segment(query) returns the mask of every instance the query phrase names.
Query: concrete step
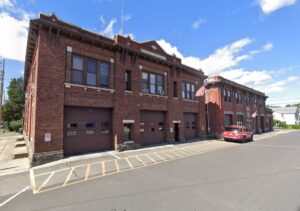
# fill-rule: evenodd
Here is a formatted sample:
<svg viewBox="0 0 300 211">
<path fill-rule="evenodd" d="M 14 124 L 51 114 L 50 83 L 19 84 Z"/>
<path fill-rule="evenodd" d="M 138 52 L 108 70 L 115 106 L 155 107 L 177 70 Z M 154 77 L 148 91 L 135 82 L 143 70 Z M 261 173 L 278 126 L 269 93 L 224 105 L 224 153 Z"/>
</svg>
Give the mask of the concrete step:
<svg viewBox="0 0 300 211">
<path fill-rule="evenodd" d="M 28 154 L 26 146 L 24 148 L 24 146 L 22 147 L 16 147 L 14 150 L 14 159 L 24 158 L 28 157 Z"/>
<path fill-rule="evenodd" d="M 16 141 L 15 148 L 22 147 L 26 147 L 26 143 L 23 139 L 22 141 Z"/>
</svg>

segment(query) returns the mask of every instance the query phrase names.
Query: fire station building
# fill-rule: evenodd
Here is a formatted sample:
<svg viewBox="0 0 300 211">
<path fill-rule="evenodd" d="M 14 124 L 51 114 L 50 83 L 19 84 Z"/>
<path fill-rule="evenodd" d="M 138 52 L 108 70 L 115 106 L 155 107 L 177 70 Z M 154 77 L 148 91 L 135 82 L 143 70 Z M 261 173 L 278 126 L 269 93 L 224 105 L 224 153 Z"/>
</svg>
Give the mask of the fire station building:
<svg viewBox="0 0 300 211">
<path fill-rule="evenodd" d="M 173 55 L 168 55 L 154 40 L 140 43 L 119 35 L 111 39 L 59 20 L 54 14 L 49 16 L 41 14 L 39 18 L 30 21 L 24 76 L 24 88 L 26 95 L 24 115 L 24 134 L 30 149 L 30 154 L 33 166 L 39 164 L 62 158 L 67 155 L 107 150 L 122 150 L 150 145 L 180 141 L 206 136 L 205 103 L 204 97 L 195 97 L 195 91 L 202 86 L 206 76 L 200 71 L 182 64 L 180 59 Z M 264 94 L 244 88 L 242 90 L 256 96 L 259 103 L 259 121 L 258 128 L 265 131 L 266 125 L 266 115 L 263 104 L 265 98 Z M 225 115 L 230 106 L 234 106 L 237 112 L 242 112 L 246 118 L 242 121 L 247 121 L 248 107 L 222 102 L 216 108 L 220 105 Z M 224 116 L 213 116 L 212 127 L 216 127 L 213 122 L 219 117 L 223 120 Z M 226 83 L 226 90 L 233 89 L 231 85 Z M 237 121 L 235 114 L 228 121 Z M 219 86 L 223 81 L 209 86 Z M 254 112 L 254 107 L 250 107 L 249 113 Z"/>
<path fill-rule="evenodd" d="M 257 133 L 261 133 L 271 131 L 273 127 L 272 109 L 267 109 L 265 104 L 267 97 L 264 93 L 258 91 L 234 82 L 226 79 L 220 76 L 206 78 L 205 84 L 207 90 L 206 99 L 208 113 L 207 114 L 207 121 L 209 133 L 219 137 L 226 126 L 233 125 L 238 125 L 245 126 Z"/>
</svg>

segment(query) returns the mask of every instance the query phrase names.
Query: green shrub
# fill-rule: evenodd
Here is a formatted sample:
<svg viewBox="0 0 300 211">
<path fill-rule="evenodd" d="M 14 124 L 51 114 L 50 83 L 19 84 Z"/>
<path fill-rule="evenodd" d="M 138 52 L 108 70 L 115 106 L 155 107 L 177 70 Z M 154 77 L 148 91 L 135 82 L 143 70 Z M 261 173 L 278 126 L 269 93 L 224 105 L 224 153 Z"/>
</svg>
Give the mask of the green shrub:
<svg viewBox="0 0 300 211">
<path fill-rule="evenodd" d="M 278 127 L 283 129 L 287 129 L 290 127 L 285 123 L 287 122 L 282 122 L 278 121 L 277 124 Z"/>
<path fill-rule="evenodd" d="M 300 125 L 291 125 L 291 128 L 294 129 L 300 130 Z"/>
<path fill-rule="evenodd" d="M 21 119 L 19 120 L 14 120 L 9 123 L 9 129 L 10 131 L 14 131 L 18 132 L 21 127 L 22 129 L 23 124 Z"/>
</svg>

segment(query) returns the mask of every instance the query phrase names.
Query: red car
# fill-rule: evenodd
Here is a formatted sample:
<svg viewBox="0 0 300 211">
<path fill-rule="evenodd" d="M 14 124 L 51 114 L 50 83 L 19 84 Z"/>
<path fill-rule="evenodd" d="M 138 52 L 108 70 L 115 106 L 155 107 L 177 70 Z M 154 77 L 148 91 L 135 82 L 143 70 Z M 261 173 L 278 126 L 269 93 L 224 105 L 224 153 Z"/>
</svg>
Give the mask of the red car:
<svg viewBox="0 0 300 211">
<path fill-rule="evenodd" d="M 253 132 L 245 127 L 243 126 L 233 126 L 235 125 L 231 126 L 225 127 L 225 129 L 223 133 L 223 139 L 226 141 L 230 140 L 243 142 L 243 143 L 247 141 L 253 141 Z"/>
</svg>

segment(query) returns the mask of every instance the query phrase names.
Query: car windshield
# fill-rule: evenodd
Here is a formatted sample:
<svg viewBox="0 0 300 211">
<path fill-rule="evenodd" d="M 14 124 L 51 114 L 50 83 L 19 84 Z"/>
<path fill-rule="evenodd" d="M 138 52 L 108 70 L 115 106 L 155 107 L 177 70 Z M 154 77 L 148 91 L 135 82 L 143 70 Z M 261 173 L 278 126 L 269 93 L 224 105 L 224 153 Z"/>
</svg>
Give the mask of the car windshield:
<svg viewBox="0 0 300 211">
<path fill-rule="evenodd" d="M 238 132 L 242 131 L 241 130 L 240 128 L 228 127 L 227 128 L 226 126 L 225 131 Z"/>
</svg>

